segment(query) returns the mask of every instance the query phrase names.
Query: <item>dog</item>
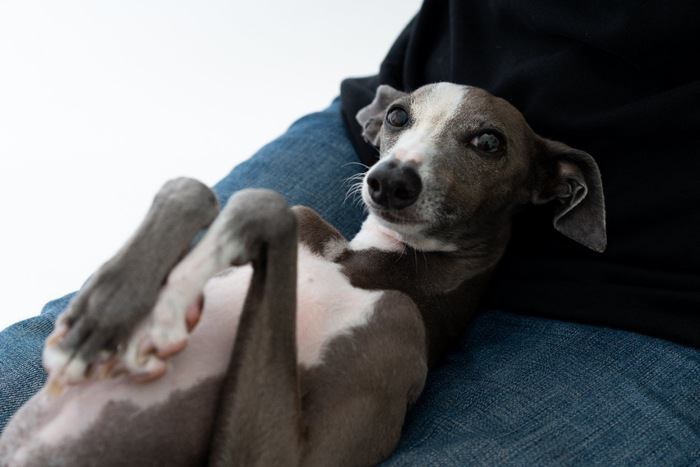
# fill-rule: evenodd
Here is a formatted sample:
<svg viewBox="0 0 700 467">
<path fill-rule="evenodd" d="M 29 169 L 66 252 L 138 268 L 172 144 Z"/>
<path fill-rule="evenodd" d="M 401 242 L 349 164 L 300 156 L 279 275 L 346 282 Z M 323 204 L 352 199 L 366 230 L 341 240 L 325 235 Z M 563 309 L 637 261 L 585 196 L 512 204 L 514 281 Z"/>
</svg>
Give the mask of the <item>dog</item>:
<svg viewBox="0 0 700 467">
<path fill-rule="evenodd" d="M 171 180 L 159 191 L 143 223 L 124 247 L 95 273 L 58 320 L 42 355 L 49 378 L 44 388 L 17 412 L 0 439 L 1 466 L 89 465 L 373 465 L 388 457 L 398 442 L 406 412 L 421 394 L 429 370 L 460 337 L 477 309 L 478 300 L 508 243 L 514 213 L 531 204 L 551 204 L 554 229 L 598 253 L 606 248 L 604 195 L 598 165 L 589 154 L 536 135 L 513 105 L 479 88 L 436 82 L 407 94 L 382 84 L 373 101 L 356 115 L 366 141 L 378 148 L 381 157 L 359 184 L 368 215 L 359 233 L 349 242 L 308 207 L 289 207 L 281 195 L 264 189 L 237 192 L 220 212 L 209 188 L 192 179 Z M 192 249 L 193 240 L 204 227 L 207 231 Z"/>
</svg>

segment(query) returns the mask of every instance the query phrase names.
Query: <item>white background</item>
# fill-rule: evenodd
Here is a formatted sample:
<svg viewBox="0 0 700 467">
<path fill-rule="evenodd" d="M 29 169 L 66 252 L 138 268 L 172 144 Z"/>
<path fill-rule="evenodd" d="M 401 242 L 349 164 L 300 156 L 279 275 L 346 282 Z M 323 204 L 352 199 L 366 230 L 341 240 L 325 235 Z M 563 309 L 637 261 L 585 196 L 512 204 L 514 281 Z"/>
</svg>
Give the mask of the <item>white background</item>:
<svg viewBox="0 0 700 467">
<path fill-rule="evenodd" d="M 342 77 L 373 74 L 399 32 L 418 9 L 420 0 L 284 0 L 248 2 L 240 1 L 108 0 L 0 0 L 0 329 L 20 319 L 37 314 L 46 301 L 77 289 L 92 271 L 117 250 L 141 219 L 158 187 L 169 178 L 181 175 L 193 176 L 212 184 L 304 113 L 324 108 L 338 92 Z"/>
</svg>

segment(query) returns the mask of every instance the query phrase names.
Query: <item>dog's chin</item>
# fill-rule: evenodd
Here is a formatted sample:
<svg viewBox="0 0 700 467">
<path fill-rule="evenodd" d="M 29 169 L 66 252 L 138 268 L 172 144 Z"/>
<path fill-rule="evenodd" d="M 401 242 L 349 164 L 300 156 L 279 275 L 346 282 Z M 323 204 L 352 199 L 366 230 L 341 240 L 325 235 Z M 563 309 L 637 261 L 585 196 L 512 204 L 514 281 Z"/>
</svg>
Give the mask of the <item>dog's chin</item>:
<svg viewBox="0 0 700 467">
<path fill-rule="evenodd" d="M 375 218 L 381 226 L 396 233 L 398 237 L 405 243 L 414 246 L 410 240 L 417 237 L 422 238 L 424 230 L 429 226 L 428 222 L 414 216 L 393 210 L 369 207 L 369 211 Z"/>
<path fill-rule="evenodd" d="M 379 221 L 389 227 L 399 227 L 415 229 L 426 227 L 428 223 L 426 220 L 418 216 L 411 210 L 406 210 L 388 209 L 377 205 L 370 200 L 366 204 L 370 213 L 374 215 Z"/>
<path fill-rule="evenodd" d="M 401 237 L 420 235 L 431 224 L 425 219 L 417 215 L 414 209 L 410 208 L 404 209 L 395 209 L 385 208 L 374 203 L 369 196 L 363 193 L 363 201 L 369 212 L 382 226 L 396 232 Z"/>
<path fill-rule="evenodd" d="M 426 232 L 430 225 L 427 221 L 408 216 L 403 215 L 394 211 L 378 209 L 373 209 L 370 207 L 369 211 L 383 228 L 390 230 L 399 241 L 418 251 L 428 251 L 451 252 L 458 250 L 457 246 L 455 245 L 427 235 Z"/>
<path fill-rule="evenodd" d="M 424 225 L 425 221 L 414 216 L 404 214 L 395 210 L 379 209 L 371 209 L 370 211 L 383 221 L 392 225 L 415 226 Z"/>
</svg>

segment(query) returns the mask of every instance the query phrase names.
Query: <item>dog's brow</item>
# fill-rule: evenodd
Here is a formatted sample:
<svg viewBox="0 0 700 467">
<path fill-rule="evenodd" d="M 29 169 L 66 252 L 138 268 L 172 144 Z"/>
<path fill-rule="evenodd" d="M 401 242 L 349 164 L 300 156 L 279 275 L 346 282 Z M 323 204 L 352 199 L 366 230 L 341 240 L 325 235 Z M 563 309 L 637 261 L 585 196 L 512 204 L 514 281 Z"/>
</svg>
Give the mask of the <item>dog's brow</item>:
<svg viewBox="0 0 700 467">
<path fill-rule="evenodd" d="M 499 132 L 505 135 L 507 134 L 506 127 L 507 126 L 496 120 L 490 120 L 482 119 L 477 122 L 476 129 L 478 131 L 482 131 L 489 130 Z"/>
</svg>

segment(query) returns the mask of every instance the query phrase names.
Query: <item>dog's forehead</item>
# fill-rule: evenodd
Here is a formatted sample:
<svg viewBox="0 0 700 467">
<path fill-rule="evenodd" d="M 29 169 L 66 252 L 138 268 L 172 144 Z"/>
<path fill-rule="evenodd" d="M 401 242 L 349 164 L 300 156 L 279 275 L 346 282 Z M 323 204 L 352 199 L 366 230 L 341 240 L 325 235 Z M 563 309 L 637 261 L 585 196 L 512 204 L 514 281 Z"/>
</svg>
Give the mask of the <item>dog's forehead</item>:
<svg viewBox="0 0 700 467">
<path fill-rule="evenodd" d="M 412 93 L 410 101 L 411 111 L 415 118 L 435 124 L 450 117 L 458 112 L 469 91 L 466 86 L 461 86 L 450 83 L 438 83 L 421 87 Z"/>
<path fill-rule="evenodd" d="M 504 131 L 517 129 L 524 123 L 524 119 L 518 110 L 505 100 L 494 96 L 487 91 L 477 87 L 447 83 L 436 83 L 423 86 L 411 94 L 410 104 L 412 113 L 417 120 L 436 125 L 450 123 L 462 126 L 472 126 L 476 127 L 488 124 L 498 127 Z"/>
</svg>

